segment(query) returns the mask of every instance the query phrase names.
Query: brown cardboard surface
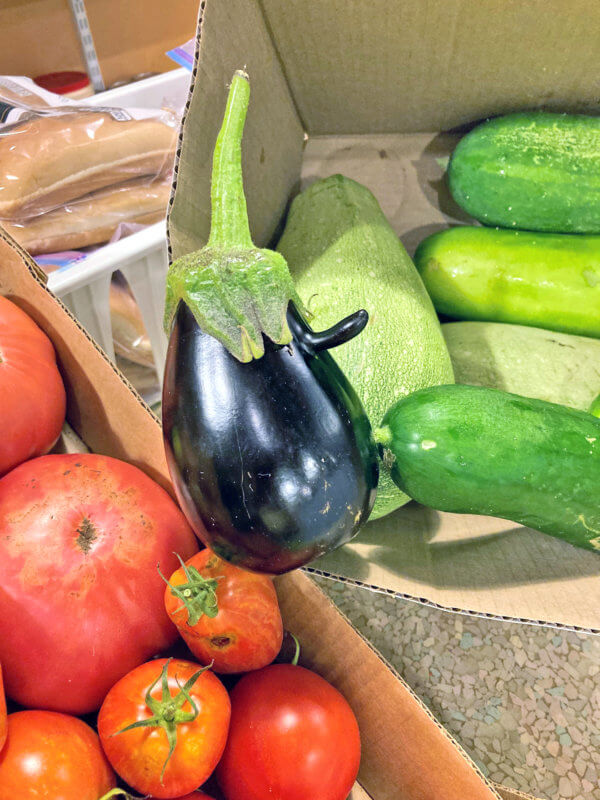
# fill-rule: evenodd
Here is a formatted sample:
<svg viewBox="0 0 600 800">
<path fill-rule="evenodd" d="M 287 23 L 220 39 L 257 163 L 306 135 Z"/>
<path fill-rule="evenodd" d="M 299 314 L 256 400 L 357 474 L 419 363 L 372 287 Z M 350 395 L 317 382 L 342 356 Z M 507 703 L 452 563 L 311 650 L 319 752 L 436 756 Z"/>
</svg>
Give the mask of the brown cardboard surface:
<svg viewBox="0 0 600 800">
<path fill-rule="evenodd" d="M 279 578 L 278 585 L 285 627 L 296 633 L 302 642 L 304 663 L 319 672 L 343 692 L 357 714 L 362 741 L 361 783 L 374 800 L 499 800 L 499 795 L 487 785 L 470 760 L 434 719 L 408 687 L 392 672 L 305 574 L 298 572 Z M 31 315 L 53 341 L 68 395 L 67 421 L 90 449 L 132 462 L 164 484 L 168 483 L 160 425 L 158 421 L 76 321 L 46 288 L 38 276 L 31 259 L 4 234 L 0 234 L 0 294 L 9 297 Z M 67 428 L 61 448 L 78 449 Z"/>
<path fill-rule="evenodd" d="M 304 134 L 267 30 L 255 0 L 202 3 L 200 15 L 200 57 L 193 76 L 194 88 L 182 129 L 183 137 L 175 172 L 176 190 L 169 219 L 170 243 L 174 257 L 191 252 L 205 244 L 209 234 L 210 196 L 210 177 L 214 145 L 221 122 L 230 81 L 236 69 L 246 69 L 251 76 L 251 97 L 244 135 L 243 162 L 251 230 L 256 244 L 262 247 L 267 243 L 281 218 L 289 195 L 298 178 L 302 154 Z"/>
<path fill-rule="evenodd" d="M 315 563 L 316 569 L 449 608 L 462 609 L 482 614 L 545 622 L 600 631 L 600 557 L 551 537 L 499 519 L 441 513 L 412 503 L 387 517 L 368 523 L 355 541 Z M 340 172 L 368 186 L 374 192 L 387 216 L 411 254 L 424 237 L 447 226 L 470 221 L 450 197 L 444 177 L 446 160 L 459 138 L 454 134 L 423 134 L 317 137 L 308 140 L 302 170 L 302 188 L 316 178 Z"/>
<path fill-rule="evenodd" d="M 396 132 L 443 130 L 492 114 L 532 107 L 584 111 L 598 109 L 597 61 L 600 32 L 600 10 L 596 0 L 482 0 L 406 1 L 372 0 L 363 3 L 355 0 L 260 0 L 308 134 Z"/>
<path fill-rule="evenodd" d="M 104 81 L 107 87 L 117 80 L 125 80 L 145 72 L 162 72 L 176 68 L 174 62 L 166 56 L 166 52 L 193 37 L 196 23 L 197 4 L 188 0 L 170 0 L 167 14 L 163 0 L 86 0 L 86 8 Z M 50 72 L 70 70 L 86 71 L 68 0 L 4 0 L 0 5 L 0 29 L 2 33 L 2 49 L 0 53 L 0 75 L 25 75 L 31 77 Z"/>
</svg>

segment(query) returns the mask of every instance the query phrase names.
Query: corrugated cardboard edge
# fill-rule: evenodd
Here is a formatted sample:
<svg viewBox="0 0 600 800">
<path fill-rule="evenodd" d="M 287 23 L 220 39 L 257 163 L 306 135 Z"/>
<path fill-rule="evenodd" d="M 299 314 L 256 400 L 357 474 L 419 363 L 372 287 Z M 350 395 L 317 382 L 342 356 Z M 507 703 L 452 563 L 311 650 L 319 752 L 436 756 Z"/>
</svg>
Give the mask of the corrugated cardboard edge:
<svg viewBox="0 0 600 800">
<path fill-rule="evenodd" d="M 503 800 L 537 800 L 537 798 L 523 792 L 494 783 L 493 785 Z"/>
<path fill-rule="evenodd" d="M 566 631 L 596 635 L 600 635 L 600 629 L 589 628 L 536 619 L 513 617 L 505 615 L 499 615 L 451 606 L 446 606 L 434 602 L 426 598 L 418 597 L 355 579 L 331 573 L 315 567 L 308 566 L 304 568 L 307 573 L 342 583 L 352 585 L 392 597 L 446 612 L 460 614 L 466 616 L 524 625 L 530 625 Z"/>
</svg>

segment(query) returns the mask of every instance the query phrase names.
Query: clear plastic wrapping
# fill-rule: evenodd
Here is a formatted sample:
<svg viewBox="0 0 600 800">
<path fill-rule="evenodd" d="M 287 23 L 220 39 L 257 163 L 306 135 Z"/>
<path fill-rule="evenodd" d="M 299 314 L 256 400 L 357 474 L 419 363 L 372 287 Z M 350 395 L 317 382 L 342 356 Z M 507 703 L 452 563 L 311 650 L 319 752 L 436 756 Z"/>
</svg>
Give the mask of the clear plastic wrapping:
<svg viewBox="0 0 600 800">
<path fill-rule="evenodd" d="M 121 222 L 153 223 L 166 214 L 179 120 L 175 111 L 151 109 L 121 109 L 82 105 L 45 91 L 26 78 L 0 77 L 0 221 L 19 242 L 34 254 L 83 247 L 108 241 Z"/>
</svg>

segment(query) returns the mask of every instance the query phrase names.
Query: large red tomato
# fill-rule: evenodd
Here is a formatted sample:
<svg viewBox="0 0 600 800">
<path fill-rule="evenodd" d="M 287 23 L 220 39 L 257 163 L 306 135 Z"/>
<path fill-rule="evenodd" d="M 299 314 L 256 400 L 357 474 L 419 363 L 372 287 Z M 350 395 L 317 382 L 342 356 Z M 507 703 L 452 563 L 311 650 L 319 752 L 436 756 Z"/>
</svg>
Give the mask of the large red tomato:
<svg viewBox="0 0 600 800">
<path fill-rule="evenodd" d="M 197 550 L 197 539 L 170 495 L 136 467 L 104 455 L 48 455 L 22 464 L 0 480 L 0 653 L 7 694 L 23 705 L 81 714 L 97 709 L 111 686 L 129 670 L 171 645 L 178 636 L 164 609 L 164 583 L 156 571 L 157 562 L 172 570 L 178 564 L 174 551 L 188 558 Z"/>
<path fill-rule="evenodd" d="M 2 423 L 2 435 L 0 439 L 0 476 L 16 465 L 28 459 L 48 452 L 58 438 L 65 418 L 66 398 L 64 386 L 56 364 L 54 349 L 49 339 L 25 312 L 6 298 L 0 296 L 0 419 Z"/>
<path fill-rule="evenodd" d="M 0 800 L 38 800 L 45 798 L 56 800 L 96 800 L 113 787 L 116 782 L 115 776 L 103 752 L 97 735 L 87 724 L 72 716 L 44 711 L 21 711 L 8 716 L 8 741 L 0 756 Z"/>
<path fill-rule="evenodd" d="M 2 673 L 2 669 L 0 664 L 0 749 L 1 751 L 6 740 L 7 732 L 7 715 L 6 702 L 4 693 Z"/>
<path fill-rule="evenodd" d="M 139 792 L 159 798 L 179 798 L 204 783 L 212 773 L 224 749 L 230 721 L 230 701 L 225 687 L 213 673 L 192 661 L 159 659 L 141 665 L 124 677 L 111 689 L 102 705 L 98 718 L 98 730 L 103 747 L 112 765 L 123 780 Z"/>
<path fill-rule="evenodd" d="M 280 651 L 283 637 L 283 626 L 276 593 L 272 579 L 265 575 L 249 572 L 223 561 L 210 550 L 206 549 L 196 554 L 171 576 L 165 592 L 165 607 L 189 648 L 202 664 L 212 664 L 213 671 L 224 673 L 245 672 L 263 667 L 271 663 Z"/>
<path fill-rule="evenodd" d="M 225 751 L 217 769 L 217 778 L 227 800 L 262 800 L 272 797 L 282 800 L 306 800 L 313 797 L 322 800 L 346 800 L 358 773 L 360 758 L 360 741 L 358 725 L 350 706 L 342 695 L 321 677 L 307 669 L 289 664 L 276 664 L 246 675 L 235 686 L 231 694 L 232 711 L 229 737 Z"/>
</svg>

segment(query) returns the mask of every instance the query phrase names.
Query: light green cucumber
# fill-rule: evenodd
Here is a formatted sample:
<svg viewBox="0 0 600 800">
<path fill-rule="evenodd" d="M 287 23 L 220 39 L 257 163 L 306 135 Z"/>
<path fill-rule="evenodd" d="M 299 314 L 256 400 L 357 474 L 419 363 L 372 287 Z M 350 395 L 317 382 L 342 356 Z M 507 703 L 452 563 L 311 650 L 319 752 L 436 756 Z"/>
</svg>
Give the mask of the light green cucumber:
<svg viewBox="0 0 600 800">
<path fill-rule="evenodd" d="M 464 226 L 448 229 L 430 236 L 420 243 L 415 254 L 415 262 L 438 312 L 459 319 L 480 320 L 521 324 L 586 336 L 600 337 L 600 236 L 540 233 Z"/>
<path fill-rule="evenodd" d="M 284 233 L 278 247 L 288 264 L 298 292 L 313 315 L 311 323 L 316 329 L 325 329 L 345 315 L 364 307 L 369 312 L 369 323 L 360 336 L 335 349 L 332 354 L 356 390 L 373 425 L 378 425 L 386 412 L 397 400 L 420 388 L 453 382 L 452 367 L 433 305 L 411 260 L 371 192 L 363 186 L 339 174 L 313 184 L 293 200 Z M 380 476 L 377 498 L 371 518 L 382 517 L 409 500 L 394 484 L 384 463 Z"/>
<path fill-rule="evenodd" d="M 600 394 L 595 397 L 590 406 L 589 411 L 591 414 L 597 417 L 600 417 Z"/>
<path fill-rule="evenodd" d="M 600 388 L 600 340 L 525 326 L 499 323 L 477 322 L 454 322 L 441 325 L 452 361 L 456 383 L 490 387 L 586 411 Z"/>
</svg>

